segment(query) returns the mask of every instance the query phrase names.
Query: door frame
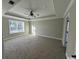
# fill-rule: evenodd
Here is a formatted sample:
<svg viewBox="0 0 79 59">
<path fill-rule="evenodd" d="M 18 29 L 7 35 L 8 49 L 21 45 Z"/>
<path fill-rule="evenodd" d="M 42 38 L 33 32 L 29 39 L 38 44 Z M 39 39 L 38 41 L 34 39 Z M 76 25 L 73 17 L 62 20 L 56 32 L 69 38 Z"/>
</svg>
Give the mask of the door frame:
<svg viewBox="0 0 79 59">
<path fill-rule="evenodd" d="M 65 16 L 64 21 L 64 27 L 63 31 L 64 29 L 63 38 L 63 45 L 66 49 L 68 41 L 68 40 L 66 36 L 68 36 L 69 32 L 69 30 L 67 34 L 67 25 L 69 21 L 69 28 L 70 26 L 70 13 L 69 13 Z"/>
</svg>

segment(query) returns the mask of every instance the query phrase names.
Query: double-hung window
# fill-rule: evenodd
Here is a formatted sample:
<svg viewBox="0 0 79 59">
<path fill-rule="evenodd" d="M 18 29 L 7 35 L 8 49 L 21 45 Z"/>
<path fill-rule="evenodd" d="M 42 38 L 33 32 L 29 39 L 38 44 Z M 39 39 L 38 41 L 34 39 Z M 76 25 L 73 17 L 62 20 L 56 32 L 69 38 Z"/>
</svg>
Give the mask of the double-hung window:
<svg viewBox="0 0 79 59">
<path fill-rule="evenodd" d="M 24 22 L 23 21 L 13 20 L 9 20 L 9 32 L 10 34 L 15 33 L 24 32 Z"/>
</svg>

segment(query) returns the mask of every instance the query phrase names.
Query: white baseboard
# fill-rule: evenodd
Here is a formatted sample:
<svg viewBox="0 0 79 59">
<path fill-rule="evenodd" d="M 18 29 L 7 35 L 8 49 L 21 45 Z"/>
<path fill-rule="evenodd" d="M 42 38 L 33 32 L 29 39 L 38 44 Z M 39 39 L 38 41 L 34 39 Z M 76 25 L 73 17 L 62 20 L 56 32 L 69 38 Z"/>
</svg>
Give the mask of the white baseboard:
<svg viewBox="0 0 79 59">
<path fill-rule="evenodd" d="M 62 40 L 62 38 L 52 37 L 54 36 L 49 36 L 37 34 L 35 35 L 40 36 L 51 38 L 54 39 Z"/>
<path fill-rule="evenodd" d="M 67 52 L 66 53 L 66 59 L 70 59 Z"/>
</svg>

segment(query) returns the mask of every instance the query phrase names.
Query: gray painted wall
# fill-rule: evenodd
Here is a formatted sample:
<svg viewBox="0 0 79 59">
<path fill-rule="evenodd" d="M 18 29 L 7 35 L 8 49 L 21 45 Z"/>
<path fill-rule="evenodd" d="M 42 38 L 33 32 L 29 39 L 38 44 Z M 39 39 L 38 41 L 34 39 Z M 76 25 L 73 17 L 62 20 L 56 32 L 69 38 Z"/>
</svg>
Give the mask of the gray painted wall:
<svg viewBox="0 0 79 59">
<path fill-rule="evenodd" d="M 62 38 L 62 35 L 63 31 L 62 33 L 63 27 L 63 19 L 61 18 L 59 19 L 54 19 L 48 20 L 36 21 L 32 21 L 31 25 L 32 23 L 32 27 L 33 26 L 37 29 L 35 30 L 37 35 L 41 35 L 48 36 L 52 38 L 52 37 L 61 38 Z"/>
<path fill-rule="evenodd" d="M 12 34 L 9 33 L 9 18 L 3 17 L 2 18 L 2 35 L 3 39 L 14 37 L 16 36 L 25 34 L 28 35 L 29 31 L 29 23 L 28 22 L 24 22 L 25 26 L 25 32 L 16 33 Z M 14 20 L 14 19 L 13 18 L 13 20 Z M 16 20 L 16 19 L 15 18 L 15 20 Z"/>
</svg>

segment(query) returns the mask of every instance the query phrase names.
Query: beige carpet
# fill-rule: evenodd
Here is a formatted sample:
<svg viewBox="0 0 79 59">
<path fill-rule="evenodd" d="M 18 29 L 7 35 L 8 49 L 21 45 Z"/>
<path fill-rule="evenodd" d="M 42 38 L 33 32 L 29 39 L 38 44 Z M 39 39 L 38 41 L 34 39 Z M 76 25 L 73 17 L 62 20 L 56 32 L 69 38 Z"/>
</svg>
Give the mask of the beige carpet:
<svg viewBox="0 0 79 59">
<path fill-rule="evenodd" d="M 19 37 L 19 38 L 6 41 L 4 41 L 4 53 L 6 54 L 3 54 L 4 59 L 65 59 L 64 47 L 63 49 L 62 44 L 60 40 L 52 39 L 38 36 L 34 37 L 35 36 L 31 36 L 29 37 Z"/>
</svg>

